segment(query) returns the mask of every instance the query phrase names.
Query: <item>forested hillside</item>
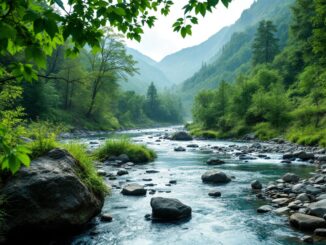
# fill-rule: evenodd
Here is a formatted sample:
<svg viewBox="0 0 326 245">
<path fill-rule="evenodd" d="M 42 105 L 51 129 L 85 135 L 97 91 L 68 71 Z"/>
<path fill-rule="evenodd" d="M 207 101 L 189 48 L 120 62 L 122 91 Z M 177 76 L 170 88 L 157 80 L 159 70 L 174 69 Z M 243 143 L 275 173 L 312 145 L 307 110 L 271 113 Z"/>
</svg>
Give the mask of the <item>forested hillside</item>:
<svg viewBox="0 0 326 245">
<path fill-rule="evenodd" d="M 291 0 L 283 1 L 278 4 L 273 4 L 268 7 L 265 5 L 272 2 L 263 0 L 255 3 L 250 9 L 245 12 L 237 23 L 246 31 L 241 32 L 237 32 L 233 34 L 229 42 L 224 45 L 221 52 L 217 53 L 211 63 L 203 64 L 200 70 L 195 73 L 192 77 L 188 79 L 181 85 L 182 97 L 187 109 L 191 107 L 194 97 L 199 90 L 204 89 L 215 88 L 222 80 L 233 81 L 240 73 L 248 71 L 251 67 L 251 45 L 259 22 L 254 22 L 255 18 L 251 17 L 257 14 L 262 17 L 273 21 L 277 28 L 276 36 L 279 38 L 279 44 L 281 48 L 284 46 L 288 38 L 288 28 L 291 17 L 290 5 L 295 1 Z"/>
<path fill-rule="evenodd" d="M 0 95 L 1 99 L 0 108 L 0 118 L 8 127 L 13 128 L 22 121 L 39 120 L 44 121 L 59 122 L 75 128 L 98 129 L 117 129 L 123 127 L 148 126 L 160 123 L 176 123 L 182 121 L 182 110 L 178 98 L 172 95 L 161 92 L 155 93 L 155 100 L 149 101 L 146 92 L 154 78 L 163 87 L 166 80 L 159 71 L 140 59 L 138 54 L 138 62 L 134 60 L 134 56 L 128 54 L 120 36 L 108 31 L 100 46 L 99 52 L 95 53 L 88 48 L 82 49 L 78 55 L 73 57 L 68 57 L 64 55 L 69 49 L 70 43 L 59 46 L 47 60 L 45 68 L 39 75 L 39 79 L 33 82 L 23 81 L 12 81 L 1 86 Z M 18 55 L 13 57 L 1 57 L 0 63 L 5 66 L 10 64 L 14 59 L 24 60 Z M 153 116 L 151 111 L 152 103 L 156 103 L 153 108 L 161 117 Z M 120 84 L 125 83 L 128 91 L 122 90 Z M 138 76 L 131 82 L 132 77 L 139 73 L 143 74 Z M 140 85 L 135 85 L 139 81 L 143 81 Z M 142 94 L 137 94 L 134 89 Z M 141 86 L 138 90 L 136 86 Z"/>
<path fill-rule="evenodd" d="M 126 91 L 134 91 L 140 94 L 145 94 L 148 86 L 153 82 L 156 87 L 160 90 L 163 90 L 171 87 L 173 84 L 159 68 L 158 63 L 150 58 L 142 54 L 135 49 L 127 48 L 127 53 L 133 56 L 133 59 L 137 62 L 135 66 L 138 70 L 137 73 L 132 76 L 128 75 L 126 80 L 123 80 L 119 83 L 122 89 Z"/>
<path fill-rule="evenodd" d="M 244 11 L 239 19 L 232 25 L 222 29 L 206 41 L 196 46 L 184 49 L 166 57 L 158 64 L 160 68 L 172 82 L 179 84 L 190 77 L 201 68 L 203 63 L 209 63 L 216 59 L 220 56 L 224 46 L 230 39 L 233 34 L 237 32 L 241 32 L 256 24 L 263 19 L 276 17 L 281 15 L 283 11 L 286 11 L 288 4 L 293 2 L 295 0 L 260 0 L 254 2 L 252 6 L 247 10 Z M 284 15 L 281 17 L 285 18 L 285 23 L 289 16 Z M 214 28 L 214 24 L 208 27 L 210 28 Z"/>
<path fill-rule="evenodd" d="M 212 130 L 211 135 L 218 137 L 237 137 L 253 132 L 260 138 L 267 139 L 281 135 L 295 142 L 311 145 L 326 145 L 326 48 L 325 44 L 326 36 L 326 8 L 324 0 L 297 0 L 292 8 L 292 17 L 289 29 L 289 38 L 284 48 L 284 38 L 277 33 L 285 33 L 284 25 L 274 25 L 272 21 L 262 21 L 253 33 L 253 39 L 245 39 L 247 34 L 236 34 L 224 51 L 225 57 L 232 57 L 231 53 L 227 54 L 234 43 L 240 40 L 237 50 L 247 50 L 242 62 L 234 63 L 234 67 L 229 67 L 229 72 L 233 71 L 236 73 L 228 76 L 226 72 L 222 74 L 219 68 L 223 61 L 221 60 L 214 65 L 203 68 L 197 75 L 197 81 L 206 76 L 209 80 L 201 80 L 212 88 L 218 84 L 217 88 L 213 90 L 202 91 L 196 97 L 193 109 L 195 124 L 191 126 L 194 134 L 201 135 L 206 130 Z"/>
</svg>

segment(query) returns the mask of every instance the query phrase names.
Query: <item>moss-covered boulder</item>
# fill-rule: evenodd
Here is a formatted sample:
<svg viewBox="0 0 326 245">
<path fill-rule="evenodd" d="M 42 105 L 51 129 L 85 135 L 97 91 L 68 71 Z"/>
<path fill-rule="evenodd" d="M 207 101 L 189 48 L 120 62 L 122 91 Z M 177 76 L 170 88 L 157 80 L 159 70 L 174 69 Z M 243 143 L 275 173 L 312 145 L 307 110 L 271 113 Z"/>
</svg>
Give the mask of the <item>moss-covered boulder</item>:
<svg viewBox="0 0 326 245">
<path fill-rule="evenodd" d="M 6 198 L 5 208 L 6 216 L 4 232 L 9 240 L 21 237 L 38 237 L 43 235 L 47 237 L 51 234 L 62 234 L 76 230 L 80 228 L 91 220 L 95 216 L 100 213 L 104 200 L 104 195 L 94 192 L 83 180 L 80 173 L 84 171 L 78 161 L 70 155 L 67 151 L 59 149 L 54 149 L 46 156 L 40 157 L 32 161 L 30 168 L 23 168 L 15 175 L 7 179 L 0 191 Z M 19 235 L 23 232 L 23 236 Z"/>
</svg>

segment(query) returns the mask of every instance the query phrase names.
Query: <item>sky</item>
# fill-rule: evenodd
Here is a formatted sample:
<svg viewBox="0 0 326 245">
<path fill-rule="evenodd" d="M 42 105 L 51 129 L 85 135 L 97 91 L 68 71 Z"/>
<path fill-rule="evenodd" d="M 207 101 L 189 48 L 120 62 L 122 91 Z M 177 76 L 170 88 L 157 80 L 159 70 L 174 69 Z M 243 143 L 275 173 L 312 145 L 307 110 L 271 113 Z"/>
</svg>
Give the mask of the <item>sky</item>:
<svg viewBox="0 0 326 245">
<path fill-rule="evenodd" d="M 194 26 L 193 25 L 192 36 L 187 36 L 184 40 L 179 33 L 173 32 L 172 27 L 173 24 L 176 19 L 183 16 L 182 8 L 188 0 L 174 0 L 175 4 L 171 10 L 170 14 L 167 16 L 158 16 L 158 20 L 156 22 L 154 27 L 150 29 L 146 27 L 140 43 L 130 40 L 126 40 L 127 46 L 135 49 L 155 60 L 159 61 L 167 55 L 175 52 L 184 48 L 196 45 L 202 43 L 225 26 L 233 24 L 240 16 L 243 11 L 244 10 L 250 7 L 254 0 L 233 0 L 227 9 L 220 3 L 213 12 L 206 15 L 205 18 L 199 18 L 199 24 Z"/>
</svg>

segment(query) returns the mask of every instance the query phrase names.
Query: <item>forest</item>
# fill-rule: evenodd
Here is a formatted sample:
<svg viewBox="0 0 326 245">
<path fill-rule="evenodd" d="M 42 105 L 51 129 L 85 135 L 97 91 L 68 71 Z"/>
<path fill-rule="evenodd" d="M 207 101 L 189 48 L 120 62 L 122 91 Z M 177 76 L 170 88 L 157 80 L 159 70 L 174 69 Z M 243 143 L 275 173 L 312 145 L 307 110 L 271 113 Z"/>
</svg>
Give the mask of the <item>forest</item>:
<svg viewBox="0 0 326 245">
<path fill-rule="evenodd" d="M 278 30 L 271 20 L 262 20 L 255 32 L 254 39 L 251 43 L 250 66 L 245 72 L 240 72 L 234 80 L 220 80 L 216 89 L 203 91 L 197 95 L 192 109 L 194 121 L 189 127 L 195 135 L 207 134 L 213 137 L 221 138 L 240 137 L 253 132 L 260 139 L 269 139 L 282 136 L 296 143 L 308 145 L 326 145 L 326 84 L 325 61 L 326 49 L 325 42 L 326 38 L 325 22 L 326 8 L 324 2 L 319 0 L 310 1 L 297 0 L 292 8 L 292 17 L 290 24 L 288 38 L 284 47 L 280 45 L 280 41 L 277 35 Z M 241 34 L 234 34 L 234 40 L 241 40 Z M 203 69 L 215 69 L 211 66 Z"/>
</svg>

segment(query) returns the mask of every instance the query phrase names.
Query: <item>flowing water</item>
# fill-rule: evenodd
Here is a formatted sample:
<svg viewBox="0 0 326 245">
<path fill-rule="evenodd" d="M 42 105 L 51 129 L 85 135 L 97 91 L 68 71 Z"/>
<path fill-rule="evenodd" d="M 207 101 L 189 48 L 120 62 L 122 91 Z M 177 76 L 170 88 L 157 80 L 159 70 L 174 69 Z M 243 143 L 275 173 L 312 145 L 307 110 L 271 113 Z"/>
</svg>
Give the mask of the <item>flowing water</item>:
<svg viewBox="0 0 326 245">
<path fill-rule="evenodd" d="M 111 213 L 113 217 L 113 222 L 107 223 L 96 220 L 94 226 L 83 234 L 76 236 L 69 241 L 73 244 L 129 244 L 133 245 L 176 244 L 194 245 L 225 244 L 237 245 L 272 244 L 300 244 L 299 238 L 304 235 L 288 226 L 287 217 L 276 215 L 272 213 L 264 214 L 257 214 L 256 209 L 267 202 L 257 199 L 250 187 L 250 182 L 256 178 L 266 185 L 270 181 L 278 179 L 281 175 L 287 172 L 293 172 L 303 177 L 307 177 L 314 169 L 310 166 L 298 163 L 287 165 L 280 163 L 281 155 L 275 154 L 267 154 L 272 158 L 268 160 L 252 160 L 246 163 L 235 158 L 225 158 L 226 164 L 219 166 L 209 166 L 204 162 L 217 153 L 187 148 L 187 152 L 175 152 L 173 147 L 180 146 L 186 147 L 190 142 L 181 142 L 166 140 L 157 141 L 159 134 L 175 132 L 175 127 L 146 130 L 134 130 L 122 132 L 129 135 L 133 140 L 147 145 L 156 151 L 158 156 L 155 162 L 144 165 L 131 167 L 128 175 L 118 177 L 115 181 L 106 180 L 111 185 L 122 186 L 129 182 L 144 184 L 152 183 L 156 186 L 146 188 L 157 190 L 156 194 L 139 197 L 123 196 L 118 188 L 112 188 L 112 195 L 106 198 L 102 213 Z M 192 217 L 189 221 L 174 223 L 156 223 L 145 220 L 144 215 L 151 213 L 150 200 L 154 196 L 175 198 L 192 207 Z M 200 176 L 207 170 L 216 168 L 222 170 L 227 174 L 236 177 L 230 183 L 218 186 L 203 184 Z M 202 146 L 227 146 L 231 144 L 245 144 L 225 141 L 209 141 L 195 140 L 190 143 Z M 219 190 L 223 195 L 219 198 L 208 197 L 208 192 L 212 190 Z M 119 169 L 106 166 L 102 168 L 114 173 Z M 148 169 L 155 169 L 160 173 L 149 174 L 144 171 Z M 166 186 L 170 180 L 178 180 L 176 185 Z M 86 142 L 98 138 L 93 137 L 81 140 Z M 151 178 L 152 182 L 145 182 L 142 178 Z"/>
</svg>

